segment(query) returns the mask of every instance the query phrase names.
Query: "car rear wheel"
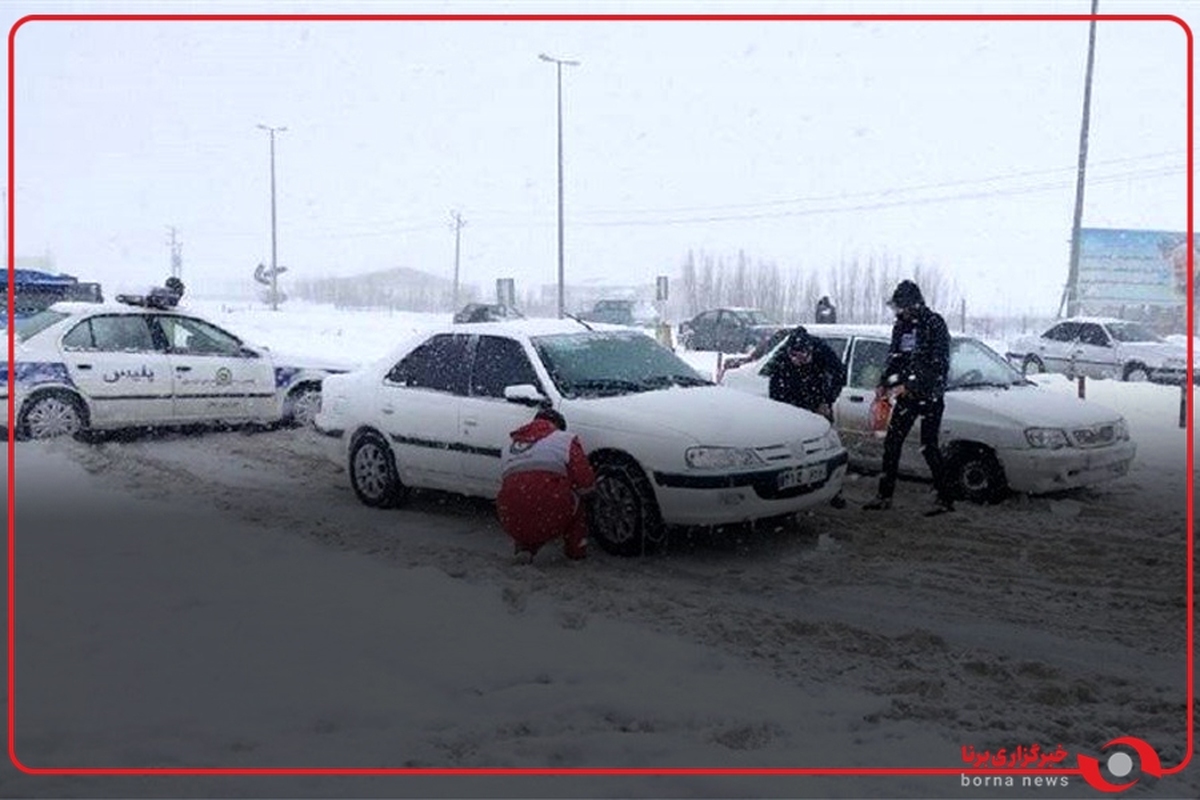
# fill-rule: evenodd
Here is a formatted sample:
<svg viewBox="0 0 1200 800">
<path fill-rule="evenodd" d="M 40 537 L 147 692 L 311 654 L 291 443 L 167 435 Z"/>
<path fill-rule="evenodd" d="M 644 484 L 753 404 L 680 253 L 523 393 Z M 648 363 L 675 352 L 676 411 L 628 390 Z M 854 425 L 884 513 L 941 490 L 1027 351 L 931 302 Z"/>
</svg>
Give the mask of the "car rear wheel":
<svg viewBox="0 0 1200 800">
<path fill-rule="evenodd" d="M 321 395 L 319 387 L 309 385 L 296 388 L 288 397 L 287 404 L 284 416 L 285 421 L 300 427 L 307 427 L 313 424 L 316 414 L 320 411 Z"/>
<path fill-rule="evenodd" d="M 32 439 L 45 439 L 63 436 L 75 436 L 82 432 L 85 426 L 83 409 L 77 399 L 65 393 L 56 392 L 43 395 L 31 401 L 26 408 L 23 417 L 23 428 L 25 435 Z"/>
<path fill-rule="evenodd" d="M 1008 493 L 1007 481 L 1002 467 L 992 451 L 982 446 L 961 446 L 953 450 L 946 461 L 946 467 L 956 495 L 964 499 L 977 503 L 997 503 Z"/>
<path fill-rule="evenodd" d="M 393 455 L 385 440 L 377 434 L 370 433 L 360 436 L 352 445 L 349 458 L 349 470 L 352 486 L 360 501 L 369 506 L 379 508 L 389 508 L 398 505 L 405 497 L 406 489 L 399 479 Z"/>
<path fill-rule="evenodd" d="M 1123 380 L 1129 382 L 1144 382 L 1148 381 L 1150 376 L 1148 368 L 1142 364 L 1135 362 L 1126 365 L 1123 371 Z"/>
<path fill-rule="evenodd" d="M 597 478 L 594 496 L 590 504 L 590 534 L 595 537 L 600 547 L 610 554 L 621 556 L 634 556 L 644 553 L 648 547 L 661 543 L 663 532 L 663 525 L 652 486 L 640 468 L 628 459 L 616 457 L 601 457 L 595 465 Z"/>
<path fill-rule="evenodd" d="M 1030 354 L 1024 360 L 1022 366 L 1022 371 L 1023 375 L 1036 374 L 1044 373 L 1046 371 L 1044 363 L 1038 356 Z"/>
</svg>

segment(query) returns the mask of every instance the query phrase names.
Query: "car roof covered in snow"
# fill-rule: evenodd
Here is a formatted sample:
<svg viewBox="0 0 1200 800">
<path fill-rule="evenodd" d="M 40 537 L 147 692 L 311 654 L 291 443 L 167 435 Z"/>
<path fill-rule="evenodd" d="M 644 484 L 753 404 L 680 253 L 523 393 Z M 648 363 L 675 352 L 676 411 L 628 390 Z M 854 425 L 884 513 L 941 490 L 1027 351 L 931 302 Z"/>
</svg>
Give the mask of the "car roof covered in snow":
<svg viewBox="0 0 1200 800">
<path fill-rule="evenodd" d="M 431 330 L 430 334 L 448 332 L 478 334 L 489 334 L 532 337 L 550 335 L 585 333 L 590 329 L 594 331 L 631 332 L 639 332 L 637 328 L 588 321 L 586 325 L 573 319 L 534 318 L 477 323 L 458 323 Z"/>
</svg>

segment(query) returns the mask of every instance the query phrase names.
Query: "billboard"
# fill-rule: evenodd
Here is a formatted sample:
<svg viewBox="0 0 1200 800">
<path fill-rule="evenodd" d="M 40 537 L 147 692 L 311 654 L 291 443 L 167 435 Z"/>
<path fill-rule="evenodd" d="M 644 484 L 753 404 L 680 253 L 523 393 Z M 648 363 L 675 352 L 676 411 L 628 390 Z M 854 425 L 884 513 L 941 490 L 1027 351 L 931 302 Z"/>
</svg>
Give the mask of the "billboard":
<svg viewBox="0 0 1200 800">
<path fill-rule="evenodd" d="M 1080 232 L 1080 256 L 1076 297 L 1082 312 L 1112 314 L 1123 308 L 1148 307 L 1176 307 L 1182 310 L 1187 301 L 1187 277 L 1188 249 L 1186 233 L 1163 231 L 1083 228 Z M 1191 251 L 1196 252 L 1200 243 L 1200 237 L 1193 237 Z"/>
</svg>

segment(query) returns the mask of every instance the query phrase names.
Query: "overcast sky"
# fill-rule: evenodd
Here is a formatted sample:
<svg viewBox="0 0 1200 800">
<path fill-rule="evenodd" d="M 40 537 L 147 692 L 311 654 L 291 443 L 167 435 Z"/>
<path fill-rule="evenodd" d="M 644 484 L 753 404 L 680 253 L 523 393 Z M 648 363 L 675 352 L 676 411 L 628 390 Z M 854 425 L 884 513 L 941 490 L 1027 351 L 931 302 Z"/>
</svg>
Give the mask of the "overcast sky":
<svg viewBox="0 0 1200 800">
<path fill-rule="evenodd" d="M 278 260 L 299 278 L 405 266 L 451 277 L 455 260 L 451 211 L 462 213 L 461 279 L 490 287 L 496 277 L 516 277 L 519 290 L 555 281 L 557 266 L 556 70 L 539 53 L 581 62 L 562 71 L 567 283 L 632 283 L 676 273 L 689 250 L 822 271 L 841 260 L 884 253 L 936 266 L 956 282 L 972 308 L 1054 311 L 1066 276 L 1088 35 L 1087 22 L 305 22 L 28 22 L 15 35 L 15 241 L 18 256 L 52 254 L 58 269 L 109 283 L 160 280 L 170 272 L 169 225 L 183 242 L 184 278 L 198 293 L 245 277 L 271 256 L 268 134 L 255 125 L 287 126 L 276 138 Z M 1186 230 L 1186 35 L 1171 22 L 1102 22 L 1098 27 L 1084 226 Z M 896 13 L 1088 13 L 1090 0 L 1064 2 L 762 4 L 432 3 L 9 3 L 9 26 L 23 13 L 349 12 L 643 12 Z M 1100 13 L 1169 13 L 1200 24 L 1200 8 L 1186 3 L 1100 1 Z"/>
</svg>

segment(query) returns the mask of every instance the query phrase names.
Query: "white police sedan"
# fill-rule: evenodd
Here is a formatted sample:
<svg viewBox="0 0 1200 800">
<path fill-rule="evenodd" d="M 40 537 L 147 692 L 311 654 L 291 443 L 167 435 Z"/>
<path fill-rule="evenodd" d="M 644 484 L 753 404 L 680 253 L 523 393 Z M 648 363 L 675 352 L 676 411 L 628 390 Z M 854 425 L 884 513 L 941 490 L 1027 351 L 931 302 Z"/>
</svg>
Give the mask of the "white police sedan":
<svg viewBox="0 0 1200 800">
<path fill-rule="evenodd" d="M 501 451 L 508 445 L 510 432 L 530 421 L 538 404 L 552 405 L 566 417 L 569 431 L 578 435 L 599 475 L 590 533 L 607 552 L 631 556 L 660 541 L 666 525 L 717 525 L 788 514 L 831 499 L 841 487 L 848 455 L 829 423 L 817 415 L 714 385 L 654 339 L 636 330 L 562 320 L 528 320 L 457 326 L 420 334 L 368 368 L 326 379 L 316 427 L 339 441 L 330 453 L 347 466 L 352 487 L 363 503 L 383 508 L 401 502 L 410 486 L 495 498 L 501 481 Z"/>
<path fill-rule="evenodd" d="M 77 434 L 82 431 L 204 423 L 310 423 L 319 406 L 322 379 L 339 370 L 281 359 L 264 348 L 256 348 L 201 317 L 174 308 L 135 304 L 140 298 L 130 296 L 125 303 L 62 302 L 14 323 L 15 357 L 12 367 L 13 383 L 8 383 L 9 363 L 0 362 L 6 385 L 0 400 L 0 427 L 8 428 L 10 390 L 17 436 L 35 439 Z"/>
</svg>

